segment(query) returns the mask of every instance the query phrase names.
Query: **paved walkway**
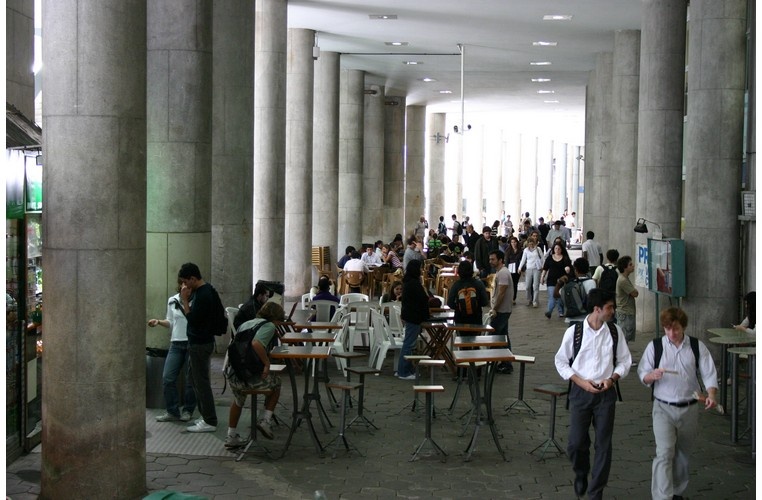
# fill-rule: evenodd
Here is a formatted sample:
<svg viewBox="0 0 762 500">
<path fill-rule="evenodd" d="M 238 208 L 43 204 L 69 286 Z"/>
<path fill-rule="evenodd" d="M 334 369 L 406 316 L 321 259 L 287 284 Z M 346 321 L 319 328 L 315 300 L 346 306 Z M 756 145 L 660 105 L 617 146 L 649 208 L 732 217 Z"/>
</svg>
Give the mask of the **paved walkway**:
<svg viewBox="0 0 762 500">
<path fill-rule="evenodd" d="M 371 433 L 361 427 L 352 427 L 346 434 L 364 455 L 339 453 L 336 459 L 317 456 L 304 426 L 298 429 L 285 458 L 274 460 L 259 456 L 249 456 L 239 463 L 222 447 L 231 392 L 220 395 L 223 379 L 216 368 L 214 385 L 221 425 L 215 434 L 197 435 L 182 433 L 183 425 L 172 423 L 157 424 L 153 418 L 159 410 L 147 410 L 147 492 L 168 489 L 220 500 L 254 497 L 300 499 L 313 499 L 316 490 L 323 490 L 327 499 L 454 498 L 573 499 L 572 474 L 567 458 L 549 452 L 543 461 L 527 453 L 545 440 L 548 432 L 549 400 L 531 389 L 542 384 L 561 383 L 552 361 L 565 328 L 564 322 L 555 316 L 549 320 L 543 316 L 544 293 L 539 310 L 526 306 L 522 291 L 509 325 L 515 353 L 536 356 L 536 364 L 527 367 L 524 399 L 539 413 L 533 416 L 525 411 L 506 414 L 501 409 L 516 398 L 519 377 L 517 369 L 512 375 L 498 375 L 493 392 L 502 445 L 510 462 L 502 461 L 486 428 L 479 433 L 477 448 L 470 463 L 463 460 L 470 433 L 461 438 L 459 418 L 468 408 L 468 397 L 461 395 L 453 417 L 439 411 L 433 425 L 433 438 L 449 453 L 445 464 L 433 456 L 423 456 L 411 464 L 409 457 L 424 435 L 424 421 L 420 414 L 402 410 L 412 399 L 412 382 L 394 379 L 391 352 L 380 376 L 367 378 L 366 409 L 379 429 Z M 624 402 L 618 404 L 614 438 L 614 460 L 606 498 L 648 499 L 654 442 L 651 430 L 650 391 L 639 383 L 634 368 L 621 383 Z M 730 418 L 703 412 L 699 420 L 702 429 L 691 463 L 692 478 L 686 496 L 693 499 L 755 498 L 755 466 L 744 462 L 751 458 L 750 446 L 729 446 Z M 39 492 L 40 453 L 31 453 L 8 465 L 6 493 L 13 500 L 35 498 Z M 556 421 L 556 438 L 565 448 L 569 415 L 560 399 Z M 456 385 L 444 371 L 435 376 L 447 391 L 435 401 L 438 407 L 448 407 Z M 276 428 L 275 440 L 263 443 L 276 450 L 285 442 L 287 428 Z M 641 335 L 631 346 L 636 361 L 649 339 Z M 286 379 L 281 401 L 291 408 L 291 392 Z M 325 442 L 335 435 L 335 428 L 325 434 L 315 419 L 320 438 Z M 245 431 L 250 418 L 246 410 L 239 426 Z M 279 407 L 276 414 L 287 420 L 289 411 Z M 338 424 L 338 413 L 327 411 L 334 424 Z M 216 356 L 213 363 L 219 368 L 222 359 Z M 333 376 L 339 377 L 332 363 Z"/>
</svg>

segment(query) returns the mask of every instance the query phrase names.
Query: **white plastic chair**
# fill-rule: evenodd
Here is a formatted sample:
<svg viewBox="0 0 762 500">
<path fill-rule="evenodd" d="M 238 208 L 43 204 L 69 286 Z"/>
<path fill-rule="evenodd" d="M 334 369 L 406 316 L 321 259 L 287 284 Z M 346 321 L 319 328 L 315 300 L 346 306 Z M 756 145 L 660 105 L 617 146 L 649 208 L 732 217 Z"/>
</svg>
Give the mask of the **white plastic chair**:
<svg viewBox="0 0 762 500">
<path fill-rule="evenodd" d="M 226 307 L 225 309 L 228 322 L 228 332 L 231 336 L 231 340 L 234 337 L 236 330 L 234 326 L 234 320 L 239 311 L 239 308 L 231 307 Z"/>
<path fill-rule="evenodd" d="M 386 320 L 382 314 L 372 309 L 371 313 L 373 326 L 373 330 L 371 352 L 369 359 L 369 365 L 380 371 L 387 353 L 389 349 L 394 350 L 394 367 L 398 366 L 399 356 L 401 351 L 402 343 L 397 341 L 390 333 L 389 326 Z"/>
<path fill-rule="evenodd" d="M 388 318 L 388 324 L 391 335 L 397 338 L 404 338 L 404 330 L 401 318 L 401 302 L 387 302 L 380 305 L 380 312 L 386 318 Z"/>
<path fill-rule="evenodd" d="M 309 304 L 312 300 L 314 296 L 314 295 L 311 291 L 307 293 L 306 293 L 301 296 L 301 309 L 303 310 L 308 309 L 309 305 Z"/>
<path fill-rule="evenodd" d="M 340 297 L 340 305 L 346 305 L 352 302 L 356 302 L 360 301 L 369 302 L 369 296 L 365 294 L 359 293 L 347 293 Z"/>
<path fill-rule="evenodd" d="M 350 319 L 349 315 L 346 315 L 341 318 L 340 322 L 342 326 L 335 338 L 332 347 L 332 352 L 344 353 L 348 351 L 347 345 L 347 341 L 349 330 L 349 323 Z M 334 356 L 338 370 L 342 371 L 342 376 L 346 377 L 345 367 L 346 369 L 346 360 L 342 358 Z"/>
<path fill-rule="evenodd" d="M 368 339 L 370 335 L 371 311 L 375 310 L 369 302 L 366 301 L 350 302 L 345 307 L 345 312 L 351 319 L 349 330 L 349 351 L 354 351 L 355 339 L 359 333 L 361 341 L 363 346 L 368 346 Z"/>
<path fill-rule="evenodd" d="M 315 308 L 316 314 L 314 321 L 321 322 L 327 322 L 331 320 L 331 308 L 337 308 L 340 306 L 336 302 L 328 300 L 313 300 L 309 302 L 309 309 Z"/>
</svg>

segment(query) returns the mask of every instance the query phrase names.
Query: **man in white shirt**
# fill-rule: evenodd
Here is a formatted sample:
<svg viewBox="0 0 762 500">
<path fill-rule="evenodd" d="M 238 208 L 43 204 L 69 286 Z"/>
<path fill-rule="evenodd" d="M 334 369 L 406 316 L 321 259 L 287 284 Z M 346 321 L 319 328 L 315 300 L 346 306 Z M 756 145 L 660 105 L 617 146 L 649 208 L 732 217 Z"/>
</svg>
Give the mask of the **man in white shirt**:
<svg viewBox="0 0 762 500">
<path fill-rule="evenodd" d="M 367 264 L 361 260 L 361 256 L 359 252 L 355 251 L 351 254 L 351 259 L 346 262 L 343 268 L 344 271 L 359 271 L 367 273 L 369 269 Z"/>
<path fill-rule="evenodd" d="M 569 396 L 570 425 L 567 449 L 575 474 L 574 489 L 577 496 L 583 496 L 588 489 L 588 473 L 591 477 L 589 493 L 590 499 L 600 499 L 609 477 L 612 455 L 612 439 L 617 396 L 614 389 L 616 381 L 628 374 L 633 361 L 623 334 L 617 325 L 611 322 L 615 308 L 615 296 L 600 289 L 592 289 L 588 295 L 588 308 L 590 312 L 582 323 L 568 328 L 565 333 L 560 347 L 555 356 L 555 366 L 562 379 L 572 381 Z M 589 427 L 593 424 L 595 437 L 595 458 L 591 471 Z"/>
<path fill-rule="evenodd" d="M 699 406 L 693 395 L 702 391 L 697 377 L 699 373 L 707 389 L 708 394 L 703 402 L 705 411 L 716 406 L 717 378 L 714 362 L 705 344 L 697 339 L 692 339 L 684 334 L 688 319 L 684 311 L 674 306 L 661 311 L 660 320 L 665 336 L 648 343 L 638 367 L 638 376 L 645 385 L 653 387 L 653 430 L 656 446 L 656 453 L 652 467 L 651 495 L 654 500 L 681 498 L 689 482 L 688 459 L 693 443 L 699 434 L 698 420 Z"/>
<path fill-rule="evenodd" d="M 384 263 L 379 256 L 375 252 L 373 246 L 368 246 L 362 256 L 360 260 L 368 266 L 380 266 Z"/>
<path fill-rule="evenodd" d="M 490 324 L 495 330 L 495 335 L 506 335 L 508 343 L 508 348 L 511 349 L 511 345 L 508 326 L 512 308 L 513 281 L 510 273 L 504 264 L 505 255 L 503 251 L 497 250 L 489 252 L 489 263 L 490 267 L 496 270 L 493 286 L 493 292 L 491 298 L 491 307 L 489 313 L 491 318 Z M 509 362 L 503 362 L 497 366 L 498 373 L 505 373 L 509 374 L 513 372 L 513 365 Z"/>
<path fill-rule="evenodd" d="M 588 262 L 594 273 L 595 269 L 602 264 L 603 258 L 601 245 L 593 239 L 594 235 L 594 231 L 587 231 L 586 236 L 586 240 L 582 245 L 582 255 Z"/>
</svg>

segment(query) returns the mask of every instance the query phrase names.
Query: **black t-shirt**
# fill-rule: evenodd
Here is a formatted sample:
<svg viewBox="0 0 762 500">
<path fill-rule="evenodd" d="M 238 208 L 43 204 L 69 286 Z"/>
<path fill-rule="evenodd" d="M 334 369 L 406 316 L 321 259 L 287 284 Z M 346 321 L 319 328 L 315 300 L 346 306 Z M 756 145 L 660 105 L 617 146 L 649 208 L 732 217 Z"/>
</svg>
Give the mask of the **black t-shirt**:
<svg viewBox="0 0 762 500">
<path fill-rule="evenodd" d="M 208 283 L 204 283 L 193 292 L 190 299 L 191 303 L 190 310 L 186 316 L 188 323 L 187 335 L 188 335 L 189 344 L 205 344 L 210 342 L 214 342 L 214 335 L 212 326 L 214 301 L 213 294 L 213 287 Z"/>
</svg>

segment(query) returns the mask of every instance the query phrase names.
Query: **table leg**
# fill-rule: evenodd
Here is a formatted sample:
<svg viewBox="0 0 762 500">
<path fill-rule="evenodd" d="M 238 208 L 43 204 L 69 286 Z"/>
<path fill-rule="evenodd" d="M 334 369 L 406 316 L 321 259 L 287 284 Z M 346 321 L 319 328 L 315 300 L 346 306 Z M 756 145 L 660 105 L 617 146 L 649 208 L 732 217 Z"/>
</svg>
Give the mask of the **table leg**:
<svg viewBox="0 0 762 500">
<path fill-rule="evenodd" d="M 293 367 L 291 362 L 288 362 L 287 367 L 291 384 L 293 401 L 293 410 L 292 423 L 289 434 L 279 458 L 284 456 L 289 446 L 293 436 L 299 424 L 303 420 L 307 420 L 313 441 L 316 447 L 316 451 L 321 455 L 323 448 L 318 439 L 311 421 L 311 416 L 309 412 L 309 397 L 308 399 L 310 366 L 304 366 L 305 380 L 305 391 L 302 406 L 299 405 L 299 395 L 296 383 L 296 378 Z"/>
<path fill-rule="evenodd" d="M 720 404 L 724 407 L 722 408 L 727 408 L 727 401 L 726 378 L 726 368 L 727 364 L 726 361 L 728 353 L 727 351 L 728 347 L 727 344 L 722 344 L 721 355 L 719 383 L 720 389 Z"/>
<path fill-rule="evenodd" d="M 508 461 L 504 452 L 500 444 L 499 436 L 496 427 L 492 409 L 492 393 L 497 363 L 495 362 L 487 363 L 485 378 L 485 387 L 484 392 L 487 417 L 488 424 L 490 428 L 493 439 L 497 449 L 504 461 Z"/>
<path fill-rule="evenodd" d="M 318 415 L 324 430 L 327 434 L 329 431 L 329 427 L 333 427 L 333 425 L 328 417 L 327 413 L 322 404 L 320 393 L 320 377 L 318 377 L 318 371 L 323 370 L 325 380 L 328 380 L 327 369 L 327 359 L 322 363 L 318 360 L 313 360 L 315 373 L 313 380 L 313 389 L 310 397 L 315 400 L 318 412 Z"/>
<path fill-rule="evenodd" d="M 756 401 L 756 355 L 749 356 L 750 376 L 749 384 L 751 385 L 751 399 L 748 403 L 751 409 L 750 417 L 751 427 L 751 439 L 752 457 L 756 458 L 756 411 L 755 407 Z"/>
<path fill-rule="evenodd" d="M 523 399 L 524 386 L 525 374 L 525 363 L 520 363 L 519 382 L 518 395 L 518 399 L 509 406 L 504 409 L 507 414 L 518 405 L 522 405 L 529 411 L 532 416 L 536 415 L 537 412 Z"/>
<path fill-rule="evenodd" d="M 731 393 L 731 404 L 732 408 L 731 417 L 731 443 L 738 443 L 738 355 L 733 352 L 731 362 L 731 376 L 732 380 Z"/>
<path fill-rule="evenodd" d="M 479 428 L 482 424 L 481 409 L 481 396 L 476 371 L 475 363 L 470 363 L 468 371 L 469 385 L 472 389 L 473 394 L 472 403 L 474 405 L 473 412 L 475 419 L 474 431 L 470 441 L 466 449 L 466 456 L 465 461 L 471 461 L 471 456 L 475 448 L 476 441 L 478 434 Z"/>
</svg>

